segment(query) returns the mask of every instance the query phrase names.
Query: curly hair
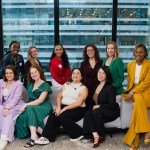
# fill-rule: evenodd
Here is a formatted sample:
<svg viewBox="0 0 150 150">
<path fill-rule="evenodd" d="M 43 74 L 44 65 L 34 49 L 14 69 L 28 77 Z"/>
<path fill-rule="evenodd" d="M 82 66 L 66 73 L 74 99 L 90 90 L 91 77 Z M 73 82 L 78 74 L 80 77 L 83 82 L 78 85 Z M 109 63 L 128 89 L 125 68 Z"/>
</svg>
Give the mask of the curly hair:
<svg viewBox="0 0 150 150">
<path fill-rule="evenodd" d="M 112 44 L 114 47 L 115 52 L 114 50 L 115 53 L 114 56 L 114 60 L 118 58 L 119 56 L 119 51 L 117 43 L 113 41 L 112 41 L 108 42 L 108 44 L 106 46 L 106 53 L 107 59 L 109 57 L 107 53 L 107 49 L 108 45 Z"/>
<path fill-rule="evenodd" d="M 135 50 L 136 52 L 137 48 L 142 47 L 144 49 L 145 53 L 145 58 L 149 57 L 148 56 L 148 51 L 145 45 L 143 44 L 137 44 L 134 49 L 133 53 L 133 57 L 135 54 Z"/>
<path fill-rule="evenodd" d="M 16 69 L 14 65 L 9 65 L 5 67 L 5 73 L 3 77 L 3 80 L 6 81 L 7 81 L 6 74 L 6 70 L 9 69 L 13 71 L 14 77 L 14 81 L 15 81 L 19 80 L 19 77 Z"/>
<path fill-rule="evenodd" d="M 61 55 L 62 64 L 63 68 L 68 68 L 69 65 L 70 67 L 68 57 L 66 52 L 64 48 L 61 44 L 57 43 L 59 44 L 56 44 L 52 53 L 50 60 L 51 60 L 57 55 L 54 53 L 56 46 L 60 46 L 63 50 L 62 57 Z"/>
<path fill-rule="evenodd" d="M 98 63 L 100 62 L 100 56 L 98 48 L 93 44 L 89 44 L 85 46 L 83 52 L 83 58 L 85 62 L 88 62 L 89 58 L 89 56 L 87 54 L 87 49 L 88 47 L 92 47 L 94 49 L 95 53 L 95 58 Z"/>
<path fill-rule="evenodd" d="M 27 51 L 28 59 L 32 65 L 37 65 L 37 64 L 31 55 L 31 51 L 34 47 L 38 52 L 38 48 L 35 46 L 30 46 Z"/>
<path fill-rule="evenodd" d="M 29 68 L 27 76 L 27 81 L 30 82 L 34 83 L 35 81 L 32 79 L 31 74 L 30 72 L 32 68 L 38 69 L 36 70 L 38 71 L 40 75 L 40 79 L 44 80 L 45 82 L 46 80 L 44 74 L 44 73 L 43 69 L 39 66 L 37 65 L 33 65 Z"/>
</svg>

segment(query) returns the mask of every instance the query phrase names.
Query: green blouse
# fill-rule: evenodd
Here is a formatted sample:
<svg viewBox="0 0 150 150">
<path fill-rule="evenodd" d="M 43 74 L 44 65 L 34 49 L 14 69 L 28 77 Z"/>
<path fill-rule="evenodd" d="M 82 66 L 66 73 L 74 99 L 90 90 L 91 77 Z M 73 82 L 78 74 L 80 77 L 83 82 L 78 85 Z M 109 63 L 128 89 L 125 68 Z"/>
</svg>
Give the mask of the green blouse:
<svg viewBox="0 0 150 150">
<path fill-rule="evenodd" d="M 49 93 L 50 95 L 52 93 L 52 89 L 51 88 L 47 82 L 44 82 L 40 85 L 39 86 L 37 89 L 33 90 L 34 83 L 28 83 L 27 90 L 28 88 L 28 96 L 31 101 L 35 100 L 39 98 L 42 92 L 44 92 L 44 91 Z M 45 100 L 48 100 L 48 94 L 46 98 Z"/>
</svg>

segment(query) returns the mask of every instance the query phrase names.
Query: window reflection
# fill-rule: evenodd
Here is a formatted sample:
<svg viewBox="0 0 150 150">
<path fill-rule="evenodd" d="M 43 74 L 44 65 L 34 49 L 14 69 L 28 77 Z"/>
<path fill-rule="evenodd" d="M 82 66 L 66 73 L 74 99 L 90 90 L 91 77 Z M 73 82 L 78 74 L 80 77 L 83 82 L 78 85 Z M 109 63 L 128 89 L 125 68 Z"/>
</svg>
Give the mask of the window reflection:
<svg viewBox="0 0 150 150">
<path fill-rule="evenodd" d="M 14 40 L 18 40 L 21 44 L 21 51 L 26 61 L 27 55 L 27 48 L 32 45 L 34 45 L 38 47 L 39 51 L 39 58 L 42 63 L 45 73 L 49 79 L 50 75 L 48 67 L 50 58 L 50 54 L 53 49 L 54 41 L 54 1 L 52 0 L 37 0 L 25 0 L 2 0 L 3 25 L 4 45 L 4 51 L 8 50 L 9 43 Z"/>
</svg>

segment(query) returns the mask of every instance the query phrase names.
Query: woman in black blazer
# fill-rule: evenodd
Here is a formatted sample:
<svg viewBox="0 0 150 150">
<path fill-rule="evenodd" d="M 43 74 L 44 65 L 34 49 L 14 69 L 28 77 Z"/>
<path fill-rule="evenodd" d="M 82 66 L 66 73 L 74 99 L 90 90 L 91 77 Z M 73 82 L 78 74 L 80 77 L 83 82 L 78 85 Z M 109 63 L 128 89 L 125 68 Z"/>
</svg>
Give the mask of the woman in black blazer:
<svg viewBox="0 0 150 150">
<path fill-rule="evenodd" d="M 85 115 L 84 119 L 83 132 L 84 135 L 92 134 L 93 135 L 93 139 L 90 141 L 94 143 L 93 145 L 93 149 L 94 148 L 98 147 L 100 143 L 105 141 L 105 130 L 104 123 L 112 121 L 116 119 L 120 114 L 119 106 L 116 102 L 116 93 L 114 85 L 112 83 L 112 79 L 110 71 L 108 67 L 102 67 L 98 70 L 97 77 L 99 82 L 98 86 L 97 86 L 94 94 L 93 99 L 96 103 L 97 104 L 93 106 L 93 110 L 88 111 Z"/>
</svg>

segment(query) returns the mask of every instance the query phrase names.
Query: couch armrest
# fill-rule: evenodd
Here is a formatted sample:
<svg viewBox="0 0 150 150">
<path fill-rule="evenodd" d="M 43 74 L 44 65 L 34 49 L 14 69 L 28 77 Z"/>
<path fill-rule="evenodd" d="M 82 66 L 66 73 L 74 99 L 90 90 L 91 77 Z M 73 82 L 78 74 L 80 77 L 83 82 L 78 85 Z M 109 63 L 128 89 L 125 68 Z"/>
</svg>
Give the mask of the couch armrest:
<svg viewBox="0 0 150 150">
<path fill-rule="evenodd" d="M 133 106 L 132 101 L 127 101 L 121 100 L 120 109 L 120 113 L 121 123 L 122 129 L 129 128 L 130 122 L 131 119 Z"/>
</svg>

